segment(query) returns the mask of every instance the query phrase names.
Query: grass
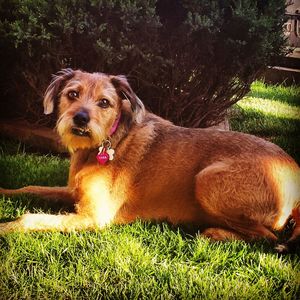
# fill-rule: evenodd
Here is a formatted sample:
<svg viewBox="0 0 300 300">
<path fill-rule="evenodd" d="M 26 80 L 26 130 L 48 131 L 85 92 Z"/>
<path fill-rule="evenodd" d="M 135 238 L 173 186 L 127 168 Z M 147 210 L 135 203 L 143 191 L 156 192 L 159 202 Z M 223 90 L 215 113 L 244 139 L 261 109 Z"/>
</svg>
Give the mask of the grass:
<svg viewBox="0 0 300 300">
<path fill-rule="evenodd" d="M 123 226 L 114 226 L 98 232 L 82 232 L 65 234 L 57 233 L 36 233 L 24 234 L 16 233 L 0 237 L 0 299 L 296 299 L 300 297 L 300 257 L 296 255 L 288 255 L 281 257 L 274 253 L 271 246 L 264 242 L 249 244 L 243 242 L 217 243 L 210 243 L 207 239 L 190 234 L 179 228 L 173 228 L 166 224 L 154 224 L 138 221 L 131 225 Z M 251 93 L 235 107 L 231 122 L 233 129 L 257 134 L 276 141 L 292 155 L 297 158 L 296 143 L 299 136 L 299 101 L 297 88 L 269 87 L 258 82 L 253 85 Z M 0 143 L 0 186 L 11 188 L 30 184 L 53 185 L 65 185 L 69 160 L 50 155 L 28 154 L 24 146 L 5 140 Z M 2 221 L 16 218 L 26 211 L 48 211 L 57 213 L 60 208 L 54 204 L 48 204 L 37 198 L 23 195 L 16 197 L 8 197 L 0 196 L 0 217 Z M 64 206 L 63 210 L 70 209 Z"/>
<path fill-rule="evenodd" d="M 242 100 L 233 107 L 231 119 L 231 126 L 233 130 L 244 132 L 260 136 L 273 142 L 279 145 L 300 164 L 300 155 L 299 151 L 300 147 L 300 87 L 295 86 L 287 87 L 280 85 L 268 86 L 262 82 L 253 82 L 251 92 Z"/>
</svg>

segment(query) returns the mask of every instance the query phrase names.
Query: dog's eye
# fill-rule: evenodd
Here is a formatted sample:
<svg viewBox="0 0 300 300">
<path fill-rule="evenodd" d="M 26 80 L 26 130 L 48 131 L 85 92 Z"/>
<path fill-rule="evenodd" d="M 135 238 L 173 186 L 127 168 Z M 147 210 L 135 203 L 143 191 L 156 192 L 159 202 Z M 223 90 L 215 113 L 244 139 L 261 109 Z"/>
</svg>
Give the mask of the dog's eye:
<svg viewBox="0 0 300 300">
<path fill-rule="evenodd" d="M 109 100 L 108 100 L 104 98 L 100 100 L 98 104 L 98 106 L 100 106 L 102 108 L 107 108 L 111 105 L 110 104 Z"/>
<path fill-rule="evenodd" d="M 79 92 L 75 91 L 69 91 L 71 92 L 67 92 L 69 93 L 67 94 L 69 99 L 75 99 L 79 97 Z"/>
</svg>

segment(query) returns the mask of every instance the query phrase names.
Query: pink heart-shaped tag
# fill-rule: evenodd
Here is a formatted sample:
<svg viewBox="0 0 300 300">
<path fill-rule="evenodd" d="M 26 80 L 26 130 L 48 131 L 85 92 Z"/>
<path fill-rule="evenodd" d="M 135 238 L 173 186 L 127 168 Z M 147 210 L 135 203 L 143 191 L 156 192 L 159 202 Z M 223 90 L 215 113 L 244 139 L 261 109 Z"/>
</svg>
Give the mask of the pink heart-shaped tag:
<svg viewBox="0 0 300 300">
<path fill-rule="evenodd" d="M 98 153 L 96 157 L 98 162 L 102 165 L 103 165 L 109 160 L 109 156 L 108 153 L 104 152 L 102 153 Z"/>
</svg>

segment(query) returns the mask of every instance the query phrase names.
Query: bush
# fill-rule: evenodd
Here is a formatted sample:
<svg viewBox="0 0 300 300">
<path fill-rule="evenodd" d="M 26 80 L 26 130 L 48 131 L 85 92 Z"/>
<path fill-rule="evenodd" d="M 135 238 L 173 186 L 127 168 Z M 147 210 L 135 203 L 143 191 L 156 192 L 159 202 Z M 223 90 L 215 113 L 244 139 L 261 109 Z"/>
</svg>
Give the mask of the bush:
<svg viewBox="0 0 300 300">
<path fill-rule="evenodd" d="M 1 73 L 6 75 L 0 82 L 1 89 L 5 96 L 1 101 L 2 115 L 25 115 L 33 121 L 39 120 L 42 113 L 41 101 L 43 93 L 50 80 L 50 75 L 65 67 L 79 68 L 89 71 L 98 71 L 116 74 L 126 74 L 138 95 L 152 111 L 180 125 L 199 127 L 204 127 L 215 124 L 222 120 L 228 108 L 247 92 L 251 83 L 260 73 L 262 69 L 283 53 L 284 43 L 282 28 L 285 7 L 284 0 L 217 0 L 211 1 L 203 0 L 66 0 L 3 0 L 0 4 L 1 21 L 0 26 L 0 34 L 2 45 L 0 52 L 1 63 Z"/>
</svg>

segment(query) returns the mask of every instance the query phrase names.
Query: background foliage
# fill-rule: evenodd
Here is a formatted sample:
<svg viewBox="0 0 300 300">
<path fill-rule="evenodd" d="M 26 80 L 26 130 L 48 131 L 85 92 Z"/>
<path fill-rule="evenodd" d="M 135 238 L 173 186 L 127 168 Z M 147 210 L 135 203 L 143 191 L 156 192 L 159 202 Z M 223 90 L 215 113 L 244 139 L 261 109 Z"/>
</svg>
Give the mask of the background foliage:
<svg viewBox="0 0 300 300">
<path fill-rule="evenodd" d="M 41 121 L 42 109 L 41 104 L 43 93 L 53 74 L 64 67 L 80 68 L 89 71 L 98 71 L 116 74 L 122 73 L 128 76 L 136 92 L 151 110 L 181 125 L 199 127 L 206 127 L 221 120 L 229 107 L 240 99 L 249 89 L 250 83 L 259 75 L 261 70 L 283 52 L 284 40 L 282 33 L 282 25 L 284 21 L 284 0 L 212 0 L 133 0 L 129 1 L 115 0 L 1 0 L 0 5 L 0 41 L 1 74 L 5 74 L 0 81 L 2 117 L 24 115 L 32 121 Z"/>
</svg>

